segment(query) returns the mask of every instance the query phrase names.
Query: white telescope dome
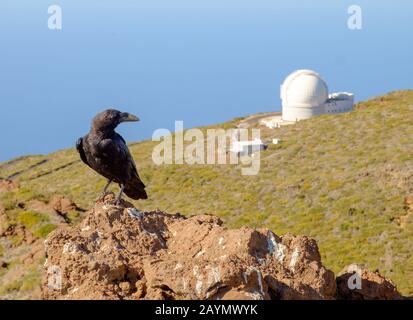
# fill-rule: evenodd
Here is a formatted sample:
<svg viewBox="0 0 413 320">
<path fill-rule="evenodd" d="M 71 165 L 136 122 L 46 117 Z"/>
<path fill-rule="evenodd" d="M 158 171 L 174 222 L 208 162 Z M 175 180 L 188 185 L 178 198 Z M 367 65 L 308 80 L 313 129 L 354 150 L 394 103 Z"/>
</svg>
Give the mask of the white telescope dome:
<svg viewBox="0 0 413 320">
<path fill-rule="evenodd" d="M 281 97 L 283 106 L 288 107 L 290 106 L 296 108 L 300 107 L 307 108 L 315 107 L 325 104 L 328 98 L 328 88 L 326 83 L 319 74 L 311 70 L 297 70 L 289 75 L 285 80 L 281 88 Z"/>
<path fill-rule="evenodd" d="M 354 94 L 346 92 L 340 92 L 329 94 L 327 84 L 317 72 L 303 69 L 305 70 L 298 70 L 290 74 L 285 80 L 281 86 L 281 90 L 280 94 L 282 102 L 282 121 L 290 122 L 294 122 L 310 118 L 317 115 L 347 112 L 353 110 L 354 102 Z"/>
</svg>

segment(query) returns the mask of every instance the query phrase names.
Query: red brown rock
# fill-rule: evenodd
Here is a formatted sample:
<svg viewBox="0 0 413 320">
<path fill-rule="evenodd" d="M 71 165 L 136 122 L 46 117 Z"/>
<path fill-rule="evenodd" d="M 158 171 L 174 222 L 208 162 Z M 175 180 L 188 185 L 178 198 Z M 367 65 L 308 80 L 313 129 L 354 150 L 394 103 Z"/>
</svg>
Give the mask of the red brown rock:
<svg viewBox="0 0 413 320">
<path fill-rule="evenodd" d="M 0 179 L 0 194 L 3 193 L 10 191 L 18 187 L 17 183 L 14 182 L 10 180 L 6 179 Z"/>
<path fill-rule="evenodd" d="M 46 246 L 47 259 L 43 284 L 43 294 L 46 299 L 233 299 L 334 299 L 336 291 L 334 274 L 322 266 L 315 241 L 306 237 L 297 237 L 290 234 L 280 238 L 267 229 L 242 228 L 234 231 L 223 227 L 220 219 L 210 215 L 204 215 L 185 218 L 179 215 L 169 215 L 159 211 L 141 213 L 125 202 L 119 207 L 110 204 L 98 203 L 79 226 L 65 228 L 54 231 L 45 242 Z M 56 269 L 61 276 L 61 290 L 48 287 L 50 275 L 54 276 Z"/>
<path fill-rule="evenodd" d="M 43 298 L 48 299 L 333 299 L 338 298 L 335 275 L 323 266 L 315 240 L 302 236 L 286 235 L 279 237 L 269 230 L 244 227 L 239 229 L 226 229 L 219 218 L 211 215 L 201 215 L 187 218 L 158 211 L 141 213 L 125 201 L 119 206 L 99 202 L 78 226 L 61 228 L 52 232 L 45 242 L 47 260 L 43 280 Z M 397 294 L 390 295 L 387 280 L 378 275 L 366 273 L 366 277 L 379 285 L 364 293 L 365 297 L 375 296 L 395 298 Z M 341 299 L 349 295 L 340 287 Z"/>
<path fill-rule="evenodd" d="M 60 214 L 67 214 L 68 212 L 76 210 L 77 208 L 76 204 L 70 199 L 66 197 L 59 196 L 55 196 L 50 200 L 49 204 L 50 208 Z"/>
<path fill-rule="evenodd" d="M 14 247 L 21 245 L 20 244 L 20 243 L 31 244 L 37 239 L 33 234 L 22 225 L 20 224 L 10 224 L 10 225 L 6 223 L 5 227 L 1 228 L 4 229 L 0 235 L 6 237 L 15 237 L 15 238 L 20 240 L 20 242 L 10 244 Z"/>
<path fill-rule="evenodd" d="M 7 227 L 7 218 L 5 213 L 5 209 L 2 203 L 0 201 L 0 236 L 6 231 Z"/>
<path fill-rule="evenodd" d="M 344 268 L 337 277 L 338 298 L 348 300 L 389 300 L 402 299 L 402 297 L 395 286 L 391 281 L 380 275 L 378 271 L 372 272 L 356 264 L 352 264 Z M 360 280 L 359 281 L 360 287 L 357 289 L 357 276 Z"/>
</svg>

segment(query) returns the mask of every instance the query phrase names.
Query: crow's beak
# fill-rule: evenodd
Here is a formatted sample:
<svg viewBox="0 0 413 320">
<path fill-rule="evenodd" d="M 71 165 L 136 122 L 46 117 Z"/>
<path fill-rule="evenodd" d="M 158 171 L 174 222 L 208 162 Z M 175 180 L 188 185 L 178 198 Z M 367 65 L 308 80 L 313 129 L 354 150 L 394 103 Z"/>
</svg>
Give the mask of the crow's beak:
<svg viewBox="0 0 413 320">
<path fill-rule="evenodd" d="M 135 122 L 141 120 L 136 116 L 131 114 L 124 112 L 126 113 L 121 113 L 120 123 L 121 122 Z"/>
</svg>

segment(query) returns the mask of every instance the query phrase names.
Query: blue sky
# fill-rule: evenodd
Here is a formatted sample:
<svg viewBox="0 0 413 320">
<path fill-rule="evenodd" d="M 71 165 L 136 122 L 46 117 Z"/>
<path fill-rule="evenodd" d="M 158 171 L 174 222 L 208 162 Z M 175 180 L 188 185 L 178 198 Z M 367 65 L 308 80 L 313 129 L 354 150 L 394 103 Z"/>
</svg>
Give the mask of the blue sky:
<svg viewBox="0 0 413 320">
<path fill-rule="evenodd" d="M 78 137 L 84 135 L 90 127 L 90 120 L 98 111 L 111 107 L 134 113 L 142 119 L 140 123 L 122 125 L 118 130 L 129 141 L 148 139 L 156 128 L 174 128 L 174 120 L 183 120 L 186 128 L 201 125 L 211 124 L 262 111 L 280 110 L 279 87 L 286 75 L 298 68 L 311 68 L 322 74 L 332 91 L 348 90 L 355 93 L 358 101 L 394 90 L 413 88 L 413 45 L 411 33 L 413 29 L 413 2 L 403 0 L 349 1 L 317 0 L 313 1 L 215 0 L 147 0 L 143 1 L 67 0 L 1 0 L 0 5 L 0 135 L 0 162 L 20 155 L 46 153 L 72 146 Z M 355 31 L 347 29 L 347 8 L 353 4 L 360 5 L 363 11 L 363 30 Z M 63 11 L 63 30 L 48 30 L 48 5 L 59 4 Z"/>
</svg>

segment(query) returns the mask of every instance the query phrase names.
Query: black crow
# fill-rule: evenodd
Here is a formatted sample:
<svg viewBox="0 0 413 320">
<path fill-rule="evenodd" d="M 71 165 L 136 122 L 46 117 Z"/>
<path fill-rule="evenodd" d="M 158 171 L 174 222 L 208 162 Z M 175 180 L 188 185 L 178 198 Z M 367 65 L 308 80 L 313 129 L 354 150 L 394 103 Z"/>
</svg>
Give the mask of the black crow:
<svg viewBox="0 0 413 320">
<path fill-rule="evenodd" d="M 115 132 L 115 128 L 122 122 L 135 121 L 139 121 L 139 118 L 131 114 L 112 109 L 108 109 L 98 114 L 94 117 L 90 131 L 87 135 L 77 140 L 76 147 L 80 155 L 81 160 L 91 168 L 109 180 L 103 191 L 103 197 L 106 193 L 107 189 L 111 182 L 119 183 L 120 189 L 120 193 L 115 202 L 119 204 L 123 192 L 129 197 L 136 200 L 141 199 L 147 199 L 145 187 L 138 174 L 135 163 L 122 136 Z"/>
</svg>

